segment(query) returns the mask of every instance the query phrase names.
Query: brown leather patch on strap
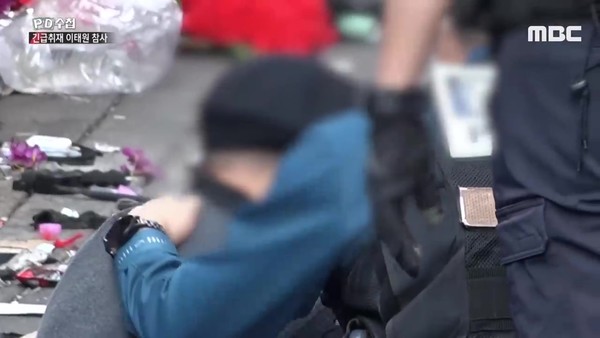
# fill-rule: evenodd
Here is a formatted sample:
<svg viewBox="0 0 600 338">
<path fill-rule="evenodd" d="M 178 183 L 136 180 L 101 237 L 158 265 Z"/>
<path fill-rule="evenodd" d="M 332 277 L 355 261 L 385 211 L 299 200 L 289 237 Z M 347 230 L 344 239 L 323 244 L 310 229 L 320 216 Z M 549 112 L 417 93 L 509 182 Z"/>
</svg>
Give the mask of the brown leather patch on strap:
<svg viewBox="0 0 600 338">
<path fill-rule="evenodd" d="M 495 213 L 495 203 L 492 188 L 459 188 L 460 196 L 460 203 L 461 221 L 465 226 L 472 227 L 495 227 L 498 223 Z"/>
</svg>

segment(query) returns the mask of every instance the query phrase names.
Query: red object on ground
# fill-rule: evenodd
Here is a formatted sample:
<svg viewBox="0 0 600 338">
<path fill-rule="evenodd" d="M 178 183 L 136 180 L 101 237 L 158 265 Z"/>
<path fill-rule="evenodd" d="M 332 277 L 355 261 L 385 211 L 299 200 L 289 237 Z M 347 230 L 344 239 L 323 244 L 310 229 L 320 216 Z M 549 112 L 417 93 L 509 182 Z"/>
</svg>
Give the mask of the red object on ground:
<svg viewBox="0 0 600 338">
<path fill-rule="evenodd" d="M 72 247 L 75 243 L 76 242 L 83 237 L 83 233 L 77 233 L 77 234 L 64 240 L 57 239 L 53 245 L 57 248 L 67 248 Z"/>
<path fill-rule="evenodd" d="M 240 44 L 247 45 L 259 53 L 287 53 L 305 55 L 313 53 L 337 41 L 338 35 L 336 30 L 332 23 L 332 18 L 325 0 L 181 0 L 184 14 L 182 32 L 190 37 L 201 39 L 221 47 L 227 47 Z"/>
<path fill-rule="evenodd" d="M 54 271 L 46 268 L 43 266 L 35 267 L 29 268 L 19 272 L 15 277 L 18 281 L 24 285 L 31 287 L 53 287 L 57 285 L 59 280 L 62 273 L 58 271 Z"/>
</svg>

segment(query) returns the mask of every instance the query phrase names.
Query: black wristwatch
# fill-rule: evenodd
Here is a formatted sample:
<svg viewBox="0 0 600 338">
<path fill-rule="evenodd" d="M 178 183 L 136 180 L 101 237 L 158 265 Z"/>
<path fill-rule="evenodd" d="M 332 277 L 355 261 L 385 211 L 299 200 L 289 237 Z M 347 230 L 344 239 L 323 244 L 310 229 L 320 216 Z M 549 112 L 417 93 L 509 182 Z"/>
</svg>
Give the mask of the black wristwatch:
<svg viewBox="0 0 600 338">
<path fill-rule="evenodd" d="M 146 228 L 156 229 L 160 231 L 164 232 L 163 228 L 159 223 L 152 221 L 143 219 L 137 216 L 127 215 L 117 220 L 112 226 L 104 238 L 104 245 L 107 253 L 114 257 L 119 249 L 123 246 L 140 230 Z"/>
</svg>

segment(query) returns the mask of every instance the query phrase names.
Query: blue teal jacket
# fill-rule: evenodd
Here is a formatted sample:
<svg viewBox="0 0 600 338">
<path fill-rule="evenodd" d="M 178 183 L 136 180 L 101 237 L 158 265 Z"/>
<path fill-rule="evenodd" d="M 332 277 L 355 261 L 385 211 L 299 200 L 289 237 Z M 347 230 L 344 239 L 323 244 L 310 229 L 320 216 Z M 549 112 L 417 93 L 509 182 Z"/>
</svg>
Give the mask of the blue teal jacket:
<svg viewBox="0 0 600 338">
<path fill-rule="evenodd" d="M 283 158 L 274 185 L 265 201 L 241 206 L 231 223 L 225 244 L 217 250 L 186 260 L 179 256 L 176 248 L 166 235 L 156 230 L 146 230 L 138 233 L 116 254 L 115 261 L 122 298 L 133 332 L 143 338 L 195 338 L 199 337 L 220 338 L 275 338 L 288 322 L 309 313 L 332 270 L 357 252 L 371 237 L 371 209 L 367 193 L 366 170 L 369 147 L 369 125 L 367 117 L 360 111 L 349 111 L 321 121 L 305 132 Z"/>
</svg>

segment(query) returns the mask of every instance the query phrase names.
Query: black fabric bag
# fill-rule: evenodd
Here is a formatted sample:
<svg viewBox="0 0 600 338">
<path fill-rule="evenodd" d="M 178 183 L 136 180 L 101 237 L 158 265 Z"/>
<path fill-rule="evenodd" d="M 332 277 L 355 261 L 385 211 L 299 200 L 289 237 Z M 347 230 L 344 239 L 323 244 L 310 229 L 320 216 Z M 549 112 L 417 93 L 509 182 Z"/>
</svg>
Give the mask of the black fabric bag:
<svg viewBox="0 0 600 338">
<path fill-rule="evenodd" d="M 350 271 L 338 273 L 327 288 L 322 297 L 323 303 L 332 309 L 341 325 L 346 328 L 347 337 L 384 338 L 398 337 L 409 338 L 446 338 L 465 337 L 468 325 L 468 300 L 466 275 L 464 264 L 463 232 L 459 224 L 453 189 L 448 185 L 442 192 L 444 206 L 447 211 L 441 224 L 433 226 L 427 223 L 415 208 L 408 209 L 407 221 L 415 237 L 423 249 L 423 254 L 419 276 L 414 279 L 399 267 L 392 256 L 384 251 L 383 257 L 375 244 L 372 249 L 361 256 Z M 376 276 L 375 267 L 383 258 L 388 272 L 389 283 L 380 283 L 381 279 Z M 392 315 L 379 310 L 386 308 L 386 302 L 393 302 L 400 305 L 400 309 Z"/>
<path fill-rule="evenodd" d="M 469 337 L 476 338 L 510 338 L 515 337 L 514 329 L 509 310 L 508 299 L 508 287 L 504 268 L 500 263 L 498 241 L 495 228 L 489 228 L 465 227 L 465 265 L 467 272 L 468 282 L 470 316 Z M 481 159 L 458 161 L 449 160 L 446 164 L 445 171 L 450 182 L 457 187 L 492 187 L 492 177 L 490 161 L 488 158 Z"/>
<path fill-rule="evenodd" d="M 469 337 L 474 338 L 513 338 L 515 334 L 509 312 L 505 271 L 499 262 L 498 243 L 495 228 L 465 228 L 459 224 L 457 213 L 450 213 L 437 231 L 430 231 L 414 213 L 409 216 L 409 221 L 420 243 L 426 246 L 427 252 L 439 252 L 426 261 L 422 271 L 425 276 L 415 280 L 405 279 L 404 289 L 396 293 L 402 297 L 403 309 L 387 323 L 382 320 L 379 311 L 379 299 L 382 291 L 374 270 L 374 261 L 379 259 L 376 248 L 359 257 L 350 271 L 336 273 L 323 294 L 322 302 L 333 310 L 335 317 L 330 311 L 319 304 L 310 316 L 299 321 L 281 337 L 296 338 L 338 338 L 343 336 L 342 326 L 348 338 L 350 332 L 355 332 L 355 337 L 394 338 L 402 333 L 402 337 L 437 338 Z M 440 163 L 447 183 L 444 196 L 446 206 L 458 202 L 458 187 L 490 187 L 492 183 L 490 160 L 486 158 L 466 161 L 455 161 L 447 158 Z M 452 320 L 442 315 L 448 313 L 460 313 L 468 300 L 469 312 L 461 316 L 466 323 L 458 319 L 456 332 L 452 332 Z M 391 279 L 402 278 L 403 271 L 392 268 Z M 468 334 L 463 330 L 468 326 Z M 460 274 L 466 270 L 466 276 Z M 331 318 L 337 318 L 338 324 Z"/>
<path fill-rule="evenodd" d="M 350 272 L 338 274 L 338 280 L 333 279 L 323 296 L 323 302 L 333 309 L 341 325 L 345 327 L 347 338 L 352 331 L 357 337 L 390 338 L 398 336 L 425 338 L 436 337 L 507 338 L 515 337 L 508 306 L 508 290 L 504 268 L 500 265 L 497 236 L 494 228 L 464 228 L 458 224 L 458 215 L 450 211 L 438 230 L 432 232 L 414 213 L 408 216 L 419 241 L 430 252 L 446 252 L 435 257 L 439 264 L 435 266 L 433 260 L 424 259 L 423 276 L 406 284 L 403 291 L 383 291 L 374 272 L 374 262 L 379 258 L 375 249 L 359 258 Z M 443 172 L 448 184 L 444 196 L 446 206 L 458 202 L 458 187 L 491 187 L 492 179 L 489 158 L 466 161 L 447 160 L 442 162 Z M 386 323 L 381 319 L 379 301 L 382 292 L 388 292 L 385 297 L 399 296 L 403 309 Z M 443 316 L 448 313 L 461 313 L 461 303 L 468 301 L 468 318 L 454 317 Z M 448 240 L 454 231 L 464 234 L 464 252 L 462 236 L 454 237 L 460 241 L 453 244 Z M 391 269 L 390 279 L 402 278 L 403 271 Z M 461 282 L 465 284 L 469 294 L 462 293 Z M 391 257 L 386 257 L 386 263 L 392 262 Z M 466 270 L 466 278 L 460 272 Z M 468 334 L 463 328 L 468 326 Z M 429 316 L 423 317 L 423 312 Z"/>
</svg>

